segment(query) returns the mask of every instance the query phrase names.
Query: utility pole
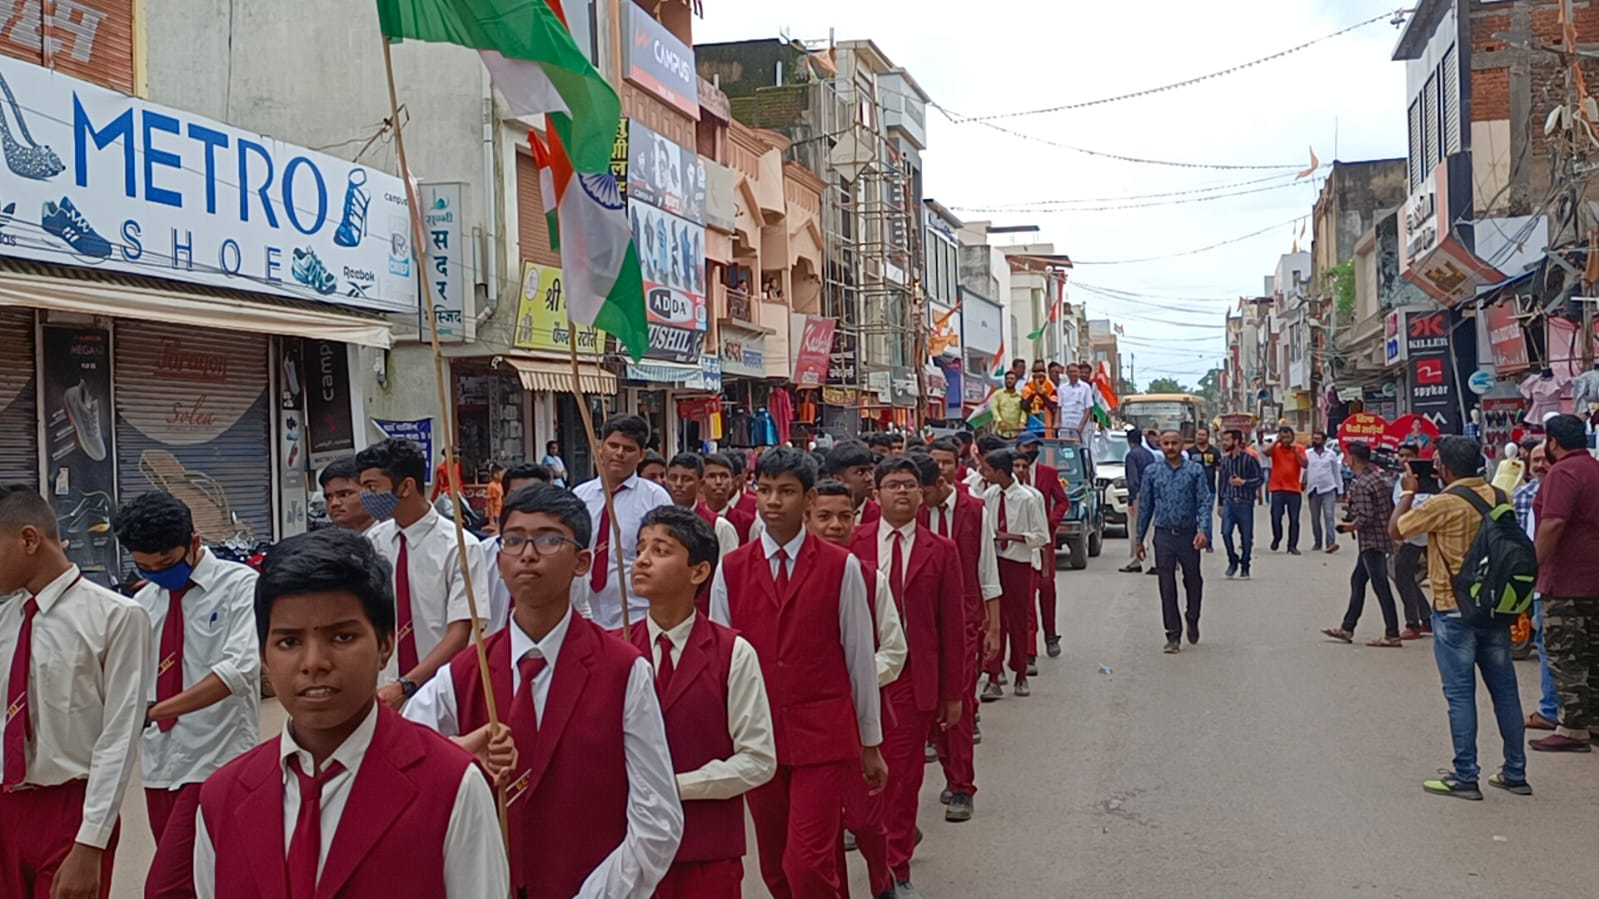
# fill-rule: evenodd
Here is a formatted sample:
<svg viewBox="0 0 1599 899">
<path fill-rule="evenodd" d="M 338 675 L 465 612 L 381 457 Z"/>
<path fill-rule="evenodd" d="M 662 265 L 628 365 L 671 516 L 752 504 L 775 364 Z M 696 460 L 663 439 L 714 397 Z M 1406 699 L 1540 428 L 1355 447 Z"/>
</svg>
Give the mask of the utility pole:
<svg viewBox="0 0 1599 899">
<path fill-rule="evenodd" d="M 1561 0 L 1561 19 L 1563 26 L 1562 43 L 1565 59 L 1565 104 L 1569 118 L 1566 124 L 1567 148 L 1564 174 L 1570 223 L 1571 247 L 1582 246 L 1583 239 L 1578 183 L 1579 175 L 1577 158 L 1579 123 L 1587 119 L 1586 105 L 1576 90 L 1580 61 L 1576 45 L 1573 0 Z M 1595 356 L 1594 326 L 1595 302 L 1593 295 L 1595 284 L 1588 279 L 1586 272 L 1593 269 L 1591 259 L 1585 269 L 1578 298 L 1582 306 L 1582 361 L 1584 369 L 1593 369 Z"/>
</svg>

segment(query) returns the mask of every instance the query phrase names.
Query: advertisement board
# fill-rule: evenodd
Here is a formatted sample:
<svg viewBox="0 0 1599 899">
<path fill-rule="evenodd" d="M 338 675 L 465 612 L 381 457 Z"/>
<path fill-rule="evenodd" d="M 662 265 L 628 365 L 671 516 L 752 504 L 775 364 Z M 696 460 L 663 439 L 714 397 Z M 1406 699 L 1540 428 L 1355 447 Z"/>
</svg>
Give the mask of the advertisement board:
<svg viewBox="0 0 1599 899">
<path fill-rule="evenodd" d="M 626 78 L 644 88 L 692 118 L 699 119 L 699 87 L 693 50 L 636 4 L 625 3 L 630 39 L 624 43 Z"/>
<path fill-rule="evenodd" d="M 355 437 L 351 411 L 350 385 L 347 350 L 344 344 L 332 341 L 307 339 L 303 343 L 301 358 L 307 382 L 306 401 L 306 422 L 308 437 L 309 464 L 316 469 L 339 457 L 355 452 Z"/>
<path fill-rule="evenodd" d="M 110 334 L 105 329 L 45 326 L 39 353 L 43 366 L 41 415 L 45 422 L 47 475 L 44 487 L 52 502 L 69 559 L 103 585 L 117 576 L 117 547 L 109 525 L 117 504 L 111 402 Z"/>
<path fill-rule="evenodd" d="M 1352 442 L 1362 442 L 1373 448 L 1380 446 L 1389 423 L 1379 415 L 1363 412 L 1346 417 L 1339 426 L 1337 433 L 1337 439 L 1341 447 L 1347 448 Z"/>
<path fill-rule="evenodd" d="M 1489 306 L 1484 310 L 1485 321 L 1494 364 L 1495 372 L 1501 374 L 1510 374 L 1525 370 L 1529 364 L 1528 348 L 1520 321 L 1516 316 L 1513 306 L 1502 303 Z"/>
<path fill-rule="evenodd" d="M 859 386 L 858 338 L 854 334 L 835 328 L 826 382 L 827 385 L 853 388 Z"/>
<path fill-rule="evenodd" d="M 1406 340 L 1405 329 L 1405 314 L 1398 311 L 1391 311 L 1384 318 L 1384 357 L 1385 365 L 1393 365 L 1405 359 Z"/>
<path fill-rule="evenodd" d="M 704 247 L 705 239 L 704 227 L 635 199 L 629 203 L 629 213 L 644 278 L 702 298 L 706 292 Z"/>
<path fill-rule="evenodd" d="M 431 417 L 411 420 L 398 420 L 372 419 L 372 424 L 386 438 L 406 439 L 418 444 L 423 454 L 430 462 L 426 469 L 424 479 L 426 483 L 431 483 L 434 467 L 431 462 L 435 457 L 433 447 L 432 427 L 433 421 Z"/>
<path fill-rule="evenodd" d="M 11 174 L 2 198 L 7 215 L 0 227 L 0 254 L 388 312 L 415 310 L 418 289 L 412 273 L 410 227 L 403 184 L 395 176 L 184 112 L 152 104 L 32 65 L 0 56 L 0 82 L 13 99 L 5 160 Z"/>
<path fill-rule="evenodd" d="M 431 303 L 441 341 L 462 341 L 468 337 L 466 325 L 467 309 L 465 298 L 471 289 L 463 253 L 465 246 L 462 218 L 462 184 L 458 182 L 444 183 L 423 183 L 420 188 L 426 244 L 422 246 L 426 292 L 422 308 Z"/>
<path fill-rule="evenodd" d="M 828 382 L 828 371 L 836 323 L 834 319 L 817 316 L 806 316 L 800 340 L 797 345 L 792 381 L 797 387 L 818 387 Z"/>
<path fill-rule="evenodd" d="M 683 363 L 698 363 L 703 349 L 706 314 L 704 297 L 687 294 L 666 284 L 644 281 L 645 301 L 649 322 L 649 346 L 644 354 L 648 358 Z"/>
<path fill-rule="evenodd" d="M 568 353 L 569 326 L 564 295 L 562 273 L 560 267 L 524 262 L 522 285 L 513 340 L 514 346 L 523 349 Z M 605 333 L 597 328 L 585 327 L 577 331 L 577 346 L 580 354 L 597 354 L 604 349 Z"/>
<path fill-rule="evenodd" d="M 628 184 L 627 199 L 640 201 L 700 225 L 706 224 L 708 175 L 706 164 L 694 150 L 685 148 L 650 129 L 641 122 L 634 120 L 628 126 L 626 176 Z"/>
</svg>

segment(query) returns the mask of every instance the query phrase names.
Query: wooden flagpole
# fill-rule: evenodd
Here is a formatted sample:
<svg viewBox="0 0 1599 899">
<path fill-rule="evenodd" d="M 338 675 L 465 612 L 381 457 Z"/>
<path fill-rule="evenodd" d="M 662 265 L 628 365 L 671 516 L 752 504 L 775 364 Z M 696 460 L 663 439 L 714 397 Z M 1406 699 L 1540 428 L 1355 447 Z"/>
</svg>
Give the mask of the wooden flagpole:
<svg viewBox="0 0 1599 899">
<path fill-rule="evenodd" d="M 619 519 L 615 511 L 612 487 L 605 482 L 597 434 L 581 383 L 576 341 L 577 326 L 570 316 L 570 298 L 562 297 L 566 304 L 568 327 L 568 343 L 572 377 L 571 390 L 583 423 L 603 495 L 606 515 L 610 525 L 610 535 L 595 535 L 597 547 L 601 539 L 606 540 L 609 554 L 615 561 L 621 609 L 622 636 L 624 640 L 631 640 L 631 629 L 628 587 L 625 578 L 625 562 L 622 551 L 622 533 Z"/>
<path fill-rule="evenodd" d="M 384 61 L 398 161 L 409 208 L 412 234 L 412 256 L 426 303 L 422 316 L 428 321 L 442 424 L 440 430 L 445 453 L 459 564 L 466 585 L 466 595 L 472 620 L 471 635 L 476 652 L 491 732 L 498 729 L 500 721 L 486 650 L 483 623 L 470 573 L 463 518 L 463 500 L 460 489 L 454 434 L 452 430 L 442 351 L 436 317 L 431 308 L 431 291 L 424 273 L 422 248 L 425 234 L 419 201 L 410 174 L 403 140 L 390 43 L 385 37 L 382 41 Z M 509 852 L 508 806 L 504 788 L 497 788 L 496 799 L 502 838 Z"/>
</svg>

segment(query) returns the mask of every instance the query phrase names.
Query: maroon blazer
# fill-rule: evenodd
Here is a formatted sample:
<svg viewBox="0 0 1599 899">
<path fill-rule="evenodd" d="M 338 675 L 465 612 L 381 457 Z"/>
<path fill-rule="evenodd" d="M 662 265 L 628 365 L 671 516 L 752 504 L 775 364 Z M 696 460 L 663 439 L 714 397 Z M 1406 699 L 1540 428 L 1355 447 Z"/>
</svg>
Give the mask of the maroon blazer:
<svg viewBox="0 0 1599 899">
<path fill-rule="evenodd" d="M 966 648 L 965 625 L 967 614 L 959 553 L 954 543 L 919 525 L 906 567 L 903 597 L 896 597 L 909 650 L 901 679 L 908 678 L 913 686 L 918 711 L 934 711 L 938 703 L 962 700 Z M 856 528 L 848 546 L 868 572 L 879 569 L 877 537 L 879 526 L 876 522 Z"/>
<path fill-rule="evenodd" d="M 860 518 L 856 525 L 861 526 L 869 524 L 873 524 L 880 520 L 881 516 L 881 508 L 879 503 L 874 498 L 868 497 L 865 501 L 860 512 Z"/>
<path fill-rule="evenodd" d="M 1046 516 L 1051 539 L 1070 508 L 1070 499 L 1061 483 L 1058 469 L 1040 462 L 1036 466 L 1036 483 L 1030 484 L 1044 496 Z M 1052 540 L 1046 546 L 1054 546 Z"/>
<path fill-rule="evenodd" d="M 955 507 L 950 536 L 960 553 L 960 570 L 969 623 L 983 621 L 984 613 L 981 583 L 978 569 L 982 546 L 986 506 L 984 502 L 968 493 L 957 490 Z M 923 504 L 919 514 L 918 523 L 937 534 L 935 510 Z"/>
<path fill-rule="evenodd" d="M 741 546 L 750 542 L 752 529 L 756 518 L 756 513 L 753 502 L 747 509 L 741 500 L 726 511 L 725 517 L 735 528 L 738 534 Z"/>
</svg>

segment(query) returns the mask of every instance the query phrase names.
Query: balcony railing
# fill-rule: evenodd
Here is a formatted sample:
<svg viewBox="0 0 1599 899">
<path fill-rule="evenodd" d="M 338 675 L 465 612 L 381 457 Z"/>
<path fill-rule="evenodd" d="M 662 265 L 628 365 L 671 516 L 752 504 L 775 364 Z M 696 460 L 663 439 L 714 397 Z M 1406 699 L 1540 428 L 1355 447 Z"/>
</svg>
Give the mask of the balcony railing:
<svg viewBox="0 0 1599 899">
<path fill-rule="evenodd" d="M 731 320 L 753 324 L 753 304 L 750 295 L 745 291 L 729 288 L 727 292 L 727 302 L 728 316 Z"/>
</svg>

